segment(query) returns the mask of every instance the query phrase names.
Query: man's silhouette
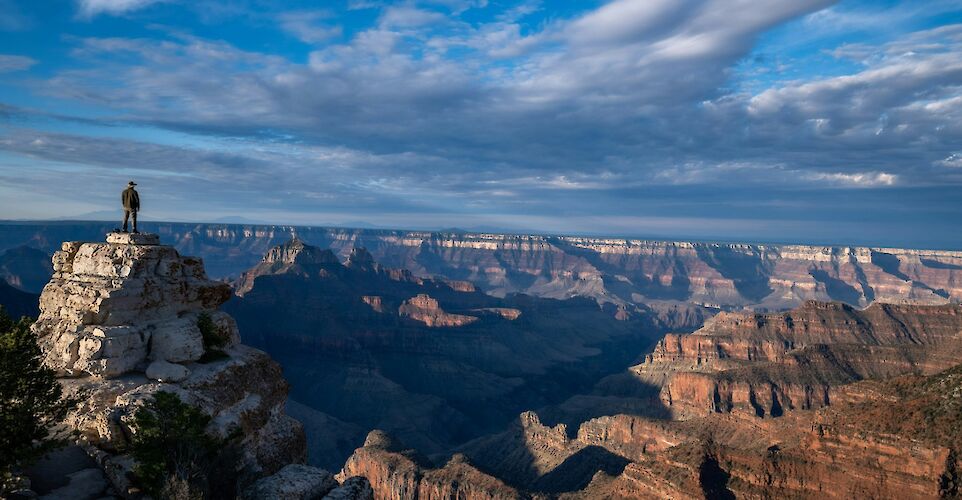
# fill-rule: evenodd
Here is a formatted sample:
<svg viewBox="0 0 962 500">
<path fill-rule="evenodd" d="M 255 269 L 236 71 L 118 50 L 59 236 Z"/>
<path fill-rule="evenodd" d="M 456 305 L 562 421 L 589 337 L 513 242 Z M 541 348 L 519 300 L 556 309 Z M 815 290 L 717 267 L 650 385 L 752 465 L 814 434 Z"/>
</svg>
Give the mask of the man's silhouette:
<svg viewBox="0 0 962 500">
<path fill-rule="evenodd" d="M 127 187 L 122 193 L 122 202 L 124 209 L 123 232 L 128 232 L 128 221 L 132 215 L 133 223 L 133 233 L 138 233 L 137 224 L 137 213 L 140 208 L 140 204 L 139 195 L 135 189 L 136 184 L 134 181 L 130 181 Z"/>
</svg>

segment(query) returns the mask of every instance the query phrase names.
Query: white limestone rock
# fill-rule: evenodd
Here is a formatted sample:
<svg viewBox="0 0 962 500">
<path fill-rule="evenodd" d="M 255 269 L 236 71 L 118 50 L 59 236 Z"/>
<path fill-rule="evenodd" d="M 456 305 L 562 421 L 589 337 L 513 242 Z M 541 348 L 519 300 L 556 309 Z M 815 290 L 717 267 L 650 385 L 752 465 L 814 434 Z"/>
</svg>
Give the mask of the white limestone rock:
<svg viewBox="0 0 962 500">
<path fill-rule="evenodd" d="M 184 317 L 163 323 L 154 325 L 152 330 L 150 356 L 150 360 L 162 360 L 177 363 L 199 360 L 205 352 L 203 338 L 197 324 L 197 316 L 189 315 Z"/>
<path fill-rule="evenodd" d="M 128 326 L 110 326 L 86 327 L 78 338 L 77 360 L 74 365 L 75 369 L 94 375 L 106 378 L 111 378 L 136 369 L 146 356 L 149 334 L 141 330 Z"/>
<path fill-rule="evenodd" d="M 207 280 L 201 260 L 181 256 L 172 247 L 151 243 L 147 235 L 111 234 L 110 243 L 66 242 L 53 258 L 55 273 L 40 297 L 41 314 L 33 328 L 38 334 L 47 364 L 62 376 L 92 375 L 104 378 L 111 378 L 145 368 L 149 361 L 160 360 L 182 362 L 198 360 L 204 353 L 203 339 L 196 323 L 200 313 L 210 314 L 227 347 L 239 342 L 236 325 L 228 315 L 215 309 L 230 297 L 229 287 L 223 283 Z"/>
<path fill-rule="evenodd" d="M 145 372 L 147 378 L 163 382 L 180 382 L 186 379 L 190 372 L 188 368 L 182 365 L 168 362 L 163 360 L 158 360 L 151 363 L 147 368 Z"/>
</svg>

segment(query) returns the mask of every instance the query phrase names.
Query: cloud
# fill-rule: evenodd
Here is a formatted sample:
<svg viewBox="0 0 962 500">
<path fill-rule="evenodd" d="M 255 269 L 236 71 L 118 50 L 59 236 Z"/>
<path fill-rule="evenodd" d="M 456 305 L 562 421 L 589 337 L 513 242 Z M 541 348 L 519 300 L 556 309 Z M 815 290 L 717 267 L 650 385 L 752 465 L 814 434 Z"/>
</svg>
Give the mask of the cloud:
<svg viewBox="0 0 962 500">
<path fill-rule="evenodd" d="M 325 11 L 296 11 L 282 13 L 278 17 L 282 29 L 306 43 L 320 43 L 341 36 L 343 30 L 341 26 L 321 21 L 328 21 L 333 17 L 332 13 Z"/>
<path fill-rule="evenodd" d="M 774 25 L 826 6 L 829 2 L 776 2 L 762 10 L 718 0 L 640 3 L 619 0 L 570 20 L 552 22 L 524 35 L 514 21 L 498 19 L 480 26 L 461 24 L 440 13 L 410 6 L 385 8 L 377 24 L 341 43 L 329 41 L 311 53 L 306 66 L 277 56 L 242 50 L 227 43 L 180 35 L 159 44 L 146 39 L 84 38 L 73 53 L 91 69 L 63 71 L 48 82 L 45 91 L 58 96 L 102 104 L 122 112 L 120 119 L 188 131 L 256 135 L 263 129 L 282 130 L 304 142 L 323 141 L 380 154 L 411 154 L 448 160 L 438 176 L 453 178 L 481 163 L 489 166 L 491 177 L 575 179 L 597 177 L 602 170 L 619 176 L 619 183 L 723 183 L 746 171 L 738 182 L 811 182 L 821 174 L 861 175 L 866 171 L 891 172 L 894 159 L 866 158 L 868 145 L 907 144 L 940 126 L 946 141 L 956 127 L 950 120 L 958 110 L 950 83 L 959 76 L 960 58 L 945 33 L 917 41 L 928 46 L 941 36 L 941 49 L 900 56 L 892 45 L 872 48 L 885 55 L 859 74 L 776 86 L 753 96 L 721 92 L 729 67 L 749 52 L 757 36 Z M 306 28 L 324 25 L 325 11 L 282 14 L 289 32 L 301 31 L 302 39 L 320 42 L 327 32 L 314 37 Z M 119 53 L 145 62 L 135 68 L 115 62 Z M 445 31 L 428 21 L 444 18 Z M 900 179 L 912 181 L 916 174 L 900 172 Z M 734 170 L 731 165 L 754 165 Z"/>
<path fill-rule="evenodd" d="M 448 20 L 445 15 L 435 11 L 408 6 L 392 6 L 384 9 L 379 21 L 382 26 L 392 28 L 414 28 L 435 23 L 440 23 Z"/>
<path fill-rule="evenodd" d="M 939 160 L 935 162 L 938 165 L 950 168 L 962 168 L 962 154 L 958 153 L 953 153 L 943 160 Z"/>
<path fill-rule="evenodd" d="M 865 188 L 880 186 L 893 186 L 898 180 L 898 176 L 892 174 L 881 172 L 867 172 L 863 173 L 815 173 L 810 176 L 813 180 L 822 181 L 826 181 L 846 186 Z"/>
<path fill-rule="evenodd" d="M 89 19 L 101 14 L 115 15 L 122 15 L 133 11 L 142 9 L 153 4 L 163 2 L 169 0 L 77 0 L 78 4 L 78 13 L 80 17 Z"/>
<path fill-rule="evenodd" d="M 905 170 L 903 177 L 923 177 L 932 175 L 921 166 L 943 158 L 957 150 L 962 137 L 962 43 L 962 25 L 954 25 L 910 34 L 880 46 L 861 45 L 857 49 L 864 68 L 854 73 L 809 81 L 793 82 L 765 90 L 754 96 L 714 102 L 720 120 L 739 121 L 740 110 L 745 109 L 746 133 L 758 144 L 765 143 L 777 149 L 807 149 L 816 157 L 818 148 L 834 157 L 834 162 L 857 158 Z M 846 57 L 852 53 L 852 46 L 847 46 L 838 51 Z"/>
<path fill-rule="evenodd" d="M 29 57 L 17 55 L 0 54 L 0 73 L 12 72 L 26 70 L 37 64 L 37 61 Z"/>
</svg>

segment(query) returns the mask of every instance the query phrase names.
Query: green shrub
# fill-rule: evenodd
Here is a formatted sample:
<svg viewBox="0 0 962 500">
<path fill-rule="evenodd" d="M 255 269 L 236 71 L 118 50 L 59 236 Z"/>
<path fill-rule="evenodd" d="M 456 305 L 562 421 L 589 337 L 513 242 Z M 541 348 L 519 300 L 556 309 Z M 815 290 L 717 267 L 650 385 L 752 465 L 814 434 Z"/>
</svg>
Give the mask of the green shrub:
<svg viewBox="0 0 962 500">
<path fill-rule="evenodd" d="M 211 418 L 196 408 L 181 401 L 177 395 L 169 392 L 158 392 L 135 413 L 133 421 L 135 432 L 131 441 L 129 452 L 137 462 L 134 471 L 139 486 L 147 493 L 157 498 L 200 499 L 213 498 L 234 498 L 234 484 L 239 453 L 235 444 L 236 434 L 224 439 L 207 434 L 206 428 Z"/>
<path fill-rule="evenodd" d="M 222 336 L 212 318 L 208 312 L 203 312 L 198 315 L 197 326 L 202 335 L 205 350 L 217 349 L 226 345 L 227 339 Z"/>
<path fill-rule="evenodd" d="M 64 397 L 61 386 L 55 377 L 55 372 L 42 364 L 42 353 L 37 342 L 37 336 L 30 330 L 31 320 L 25 317 L 17 321 L 12 320 L 0 305 L 0 477 L 12 477 L 13 471 L 33 461 L 49 451 L 64 444 L 63 436 L 55 436 L 52 431 L 53 427 L 64 420 L 69 410 L 77 403 L 77 399 Z M 6 481 L 0 481 L 0 497 L 3 497 Z"/>
</svg>

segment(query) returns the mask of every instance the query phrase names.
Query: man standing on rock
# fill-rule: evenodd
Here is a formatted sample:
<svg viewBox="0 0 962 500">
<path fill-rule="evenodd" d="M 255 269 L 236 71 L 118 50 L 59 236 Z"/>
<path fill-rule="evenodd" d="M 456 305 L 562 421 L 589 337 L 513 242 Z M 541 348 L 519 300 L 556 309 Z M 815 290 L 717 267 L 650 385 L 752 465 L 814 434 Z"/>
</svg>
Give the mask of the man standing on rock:
<svg viewBox="0 0 962 500">
<path fill-rule="evenodd" d="M 140 208 L 140 204 L 139 195 L 135 189 L 136 183 L 131 180 L 128 184 L 127 188 L 122 192 L 122 202 L 124 210 L 123 232 L 128 232 L 128 221 L 132 215 L 133 223 L 133 233 L 138 233 L 137 222 L 137 213 Z"/>
</svg>

